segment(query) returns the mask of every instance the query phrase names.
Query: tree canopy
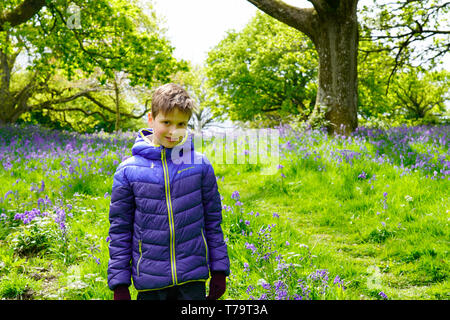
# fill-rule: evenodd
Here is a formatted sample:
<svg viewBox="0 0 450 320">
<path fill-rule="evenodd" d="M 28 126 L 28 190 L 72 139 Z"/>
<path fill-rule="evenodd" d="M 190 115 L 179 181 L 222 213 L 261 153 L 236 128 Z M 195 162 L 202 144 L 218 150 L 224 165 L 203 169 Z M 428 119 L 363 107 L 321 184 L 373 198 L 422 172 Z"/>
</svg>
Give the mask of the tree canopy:
<svg viewBox="0 0 450 320">
<path fill-rule="evenodd" d="M 33 109 L 38 109 L 71 101 L 80 98 L 92 98 L 92 92 L 101 91 L 101 86 L 115 78 L 115 72 L 124 72 L 129 80 L 131 86 L 142 85 L 150 88 L 155 84 L 169 81 L 171 75 L 178 71 L 187 69 L 186 63 L 175 59 L 172 54 L 174 49 L 159 27 L 155 16 L 144 13 L 135 0 L 92 1 L 82 0 L 68 1 L 62 0 L 45 2 L 33 15 L 24 20 L 25 15 L 18 14 L 27 5 L 35 8 L 43 2 L 7 0 L 0 4 L 2 26 L 0 48 L 2 62 L 0 95 L 5 102 L 0 113 L 0 120 L 7 122 L 15 121 L 20 115 Z M 49 88 L 50 80 L 58 73 L 70 80 L 77 80 L 95 76 L 97 81 L 90 87 L 73 87 L 60 90 Z M 28 75 L 21 85 L 12 91 L 17 58 L 19 54 L 24 54 L 28 59 Z M 24 21 L 20 20 L 11 18 L 20 15 Z"/>
<path fill-rule="evenodd" d="M 207 74 L 210 85 L 214 88 L 217 95 L 213 109 L 217 112 L 228 115 L 232 120 L 250 121 L 270 119 L 267 123 L 277 124 L 285 116 L 295 114 L 308 115 L 314 106 L 317 87 L 315 80 L 317 73 L 317 55 L 310 40 L 302 34 L 265 14 L 259 13 L 240 32 L 230 31 L 225 38 L 214 48 L 209 52 L 207 60 Z"/>
</svg>

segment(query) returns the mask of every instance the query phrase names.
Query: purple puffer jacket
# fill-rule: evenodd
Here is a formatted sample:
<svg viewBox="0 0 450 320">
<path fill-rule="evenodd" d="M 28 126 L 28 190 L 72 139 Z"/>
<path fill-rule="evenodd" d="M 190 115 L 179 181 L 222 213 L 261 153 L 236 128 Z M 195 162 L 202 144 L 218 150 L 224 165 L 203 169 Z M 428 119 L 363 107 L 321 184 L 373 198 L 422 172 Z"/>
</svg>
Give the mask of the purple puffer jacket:
<svg viewBox="0 0 450 320">
<path fill-rule="evenodd" d="M 191 135 L 187 133 L 183 140 L 173 149 L 151 144 L 146 139 L 152 134 L 152 129 L 141 129 L 132 149 L 132 156 L 119 165 L 114 176 L 109 216 L 110 224 L 109 234 L 110 238 L 109 248 L 110 258 L 108 268 L 108 284 L 111 291 L 120 284 L 131 285 L 131 277 L 134 285 L 138 291 L 164 288 L 192 281 L 208 279 L 210 271 L 221 271 L 229 275 L 229 260 L 221 226 L 221 202 L 213 168 L 205 156 L 194 151 L 194 143 Z"/>
</svg>

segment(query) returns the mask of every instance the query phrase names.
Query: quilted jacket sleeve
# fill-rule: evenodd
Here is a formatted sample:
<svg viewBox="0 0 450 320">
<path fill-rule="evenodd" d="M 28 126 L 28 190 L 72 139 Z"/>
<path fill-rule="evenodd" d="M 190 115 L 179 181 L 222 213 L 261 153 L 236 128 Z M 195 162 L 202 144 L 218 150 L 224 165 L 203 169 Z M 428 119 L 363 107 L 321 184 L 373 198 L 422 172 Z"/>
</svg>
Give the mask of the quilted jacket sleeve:
<svg viewBox="0 0 450 320">
<path fill-rule="evenodd" d="M 222 218 L 222 207 L 216 179 L 212 165 L 208 161 L 203 168 L 202 191 L 202 199 L 204 208 L 206 240 L 207 242 L 209 254 L 209 266 L 211 271 L 223 271 L 228 276 L 230 272 L 230 264 L 226 246 L 221 226 Z"/>
<path fill-rule="evenodd" d="M 131 264 L 132 243 L 133 227 L 135 207 L 135 201 L 132 189 L 125 175 L 125 171 L 126 167 L 119 166 L 114 176 L 109 214 L 110 227 L 109 232 L 110 239 L 109 246 L 109 250 L 110 258 L 108 266 L 108 287 L 112 290 L 119 285 L 131 285 Z"/>
</svg>

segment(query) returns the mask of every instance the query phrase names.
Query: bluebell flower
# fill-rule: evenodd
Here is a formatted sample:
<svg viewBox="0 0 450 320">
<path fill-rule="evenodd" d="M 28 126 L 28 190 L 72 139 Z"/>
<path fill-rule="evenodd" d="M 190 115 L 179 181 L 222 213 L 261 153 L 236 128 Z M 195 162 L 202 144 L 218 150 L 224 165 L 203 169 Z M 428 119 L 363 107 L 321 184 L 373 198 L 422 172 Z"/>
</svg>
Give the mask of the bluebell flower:
<svg viewBox="0 0 450 320">
<path fill-rule="evenodd" d="M 231 196 L 231 198 L 235 200 L 239 200 L 240 199 L 240 195 L 238 191 L 234 191 Z"/>
<path fill-rule="evenodd" d="M 43 204 L 44 206 L 45 202 L 44 199 L 40 198 L 39 198 L 37 202 L 38 208 L 41 209 L 40 205 Z"/>
<path fill-rule="evenodd" d="M 269 290 L 270 290 L 271 287 L 269 283 L 263 282 L 262 281 L 261 286 L 264 288 L 262 289 Z"/>
<path fill-rule="evenodd" d="M 362 173 L 358 175 L 358 179 L 366 179 L 367 177 L 366 173 L 363 171 L 362 172 Z"/>
<path fill-rule="evenodd" d="M 42 192 L 43 192 L 45 188 L 45 184 L 43 179 L 41 182 L 41 188 L 37 191 Z"/>
<path fill-rule="evenodd" d="M 277 294 L 276 299 L 279 300 L 283 300 L 287 298 L 287 291 L 285 290 L 280 290 L 276 292 Z"/>
<path fill-rule="evenodd" d="M 5 194 L 4 199 L 5 199 L 11 194 L 14 192 L 10 190 Z"/>
<path fill-rule="evenodd" d="M 252 253 L 255 253 L 256 249 L 257 250 L 254 244 L 253 244 L 246 242 L 245 245 L 246 249 L 252 250 Z"/>
</svg>

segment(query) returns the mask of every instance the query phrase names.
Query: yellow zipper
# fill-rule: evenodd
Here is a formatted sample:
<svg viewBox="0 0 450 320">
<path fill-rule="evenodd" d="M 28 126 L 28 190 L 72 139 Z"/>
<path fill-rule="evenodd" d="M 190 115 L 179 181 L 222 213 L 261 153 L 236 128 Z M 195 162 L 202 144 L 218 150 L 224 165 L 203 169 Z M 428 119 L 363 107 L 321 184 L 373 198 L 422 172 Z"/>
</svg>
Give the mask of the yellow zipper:
<svg viewBox="0 0 450 320">
<path fill-rule="evenodd" d="M 175 237 L 173 217 L 172 207 L 170 193 L 170 186 L 168 166 L 167 165 L 165 149 L 163 147 L 161 151 L 162 164 L 164 172 L 165 188 L 166 199 L 168 211 L 169 224 L 170 234 L 170 250 L 171 266 L 172 278 L 173 284 L 178 284 L 176 272 L 175 248 Z"/>
<path fill-rule="evenodd" d="M 208 248 L 206 240 L 204 234 L 203 229 L 201 229 L 201 231 L 202 235 L 206 250 L 206 262 L 208 265 Z"/>
<path fill-rule="evenodd" d="M 139 245 L 139 259 L 137 263 L 137 276 L 139 277 L 140 272 L 139 271 L 139 267 L 142 257 L 142 242 L 140 239 L 138 243 Z"/>
</svg>

